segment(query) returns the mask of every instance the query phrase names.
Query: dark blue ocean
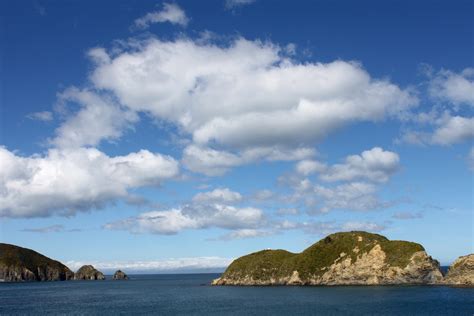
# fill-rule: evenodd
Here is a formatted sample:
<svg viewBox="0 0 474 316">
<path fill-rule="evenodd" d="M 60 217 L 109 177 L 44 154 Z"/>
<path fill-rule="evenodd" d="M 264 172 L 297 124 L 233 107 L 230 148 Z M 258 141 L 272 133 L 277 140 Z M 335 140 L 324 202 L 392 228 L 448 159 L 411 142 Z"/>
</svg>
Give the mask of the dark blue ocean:
<svg viewBox="0 0 474 316">
<path fill-rule="evenodd" d="M 130 281 L 115 281 L 111 280 L 101 281 L 82 281 L 19 283 L 0 283 L 0 315 L 52 315 L 56 314 L 79 315 L 116 315 L 120 314 L 169 315 L 399 315 L 474 315 L 474 288 L 455 288 L 440 286 L 384 286 L 354 287 L 212 287 L 208 284 L 219 274 L 177 274 L 175 275 L 132 275 Z"/>
</svg>

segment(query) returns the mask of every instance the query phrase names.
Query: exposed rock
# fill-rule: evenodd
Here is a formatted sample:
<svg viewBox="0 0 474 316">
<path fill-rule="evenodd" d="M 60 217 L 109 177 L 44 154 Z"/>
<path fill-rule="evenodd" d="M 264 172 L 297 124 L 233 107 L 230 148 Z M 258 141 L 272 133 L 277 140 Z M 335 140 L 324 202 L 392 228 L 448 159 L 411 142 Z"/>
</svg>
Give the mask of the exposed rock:
<svg viewBox="0 0 474 316">
<path fill-rule="evenodd" d="M 0 282 L 36 281 L 47 281 L 68 280 L 73 278 L 73 273 L 70 269 L 61 263 L 38 253 L 30 249 L 24 248 L 9 244 L 0 243 Z"/>
<path fill-rule="evenodd" d="M 120 270 L 118 270 L 114 273 L 113 280 L 128 280 L 128 278 L 127 274 Z"/>
<path fill-rule="evenodd" d="M 97 270 L 91 265 L 84 265 L 76 272 L 74 276 L 74 280 L 105 280 L 105 277 L 103 273 Z"/>
<path fill-rule="evenodd" d="M 474 254 L 470 254 L 468 255 L 459 257 L 450 267 L 446 276 L 443 283 L 451 285 L 464 286 L 470 286 L 470 287 L 474 286 Z"/>
<path fill-rule="evenodd" d="M 380 235 L 363 232 L 349 232 L 332 234 L 297 255 L 283 250 L 266 250 L 251 254 L 237 259 L 229 266 L 221 277 L 213 281 L 212 285 L 370 285 L 393 284 L 434 284 L 442 280 L 442 275 L 439 268 L 439 263 L 428 256 L 421 245 L 415 243 L 403 241 L 391 241 Z"/>
</svg>

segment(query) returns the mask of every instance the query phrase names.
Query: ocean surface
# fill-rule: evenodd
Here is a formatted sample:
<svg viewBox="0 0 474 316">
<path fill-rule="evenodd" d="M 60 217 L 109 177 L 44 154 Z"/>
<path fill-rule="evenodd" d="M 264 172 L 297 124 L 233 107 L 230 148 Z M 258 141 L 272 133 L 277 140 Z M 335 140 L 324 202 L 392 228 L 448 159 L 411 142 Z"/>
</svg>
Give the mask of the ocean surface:
<svg viewBox="0 0 474 316">
<path fill-rule="evenodd" d="M 440 286 L 376 286 L 364 287 L 360 286 L 348 287 L 212 287 L 208 284 L 219 274 L 176 274 L 174 275 L 131 275 L 129 281 L 113 281 L 109 275 L 107 281 L 75 281 L 20 283 L 0 283 L 0 315 L 54 315 L 58 314 L 77 315 L 118 315 L 122 314 L 165 315 L 474 315 L 474 288 L 455 288 Z"/>
</svg>

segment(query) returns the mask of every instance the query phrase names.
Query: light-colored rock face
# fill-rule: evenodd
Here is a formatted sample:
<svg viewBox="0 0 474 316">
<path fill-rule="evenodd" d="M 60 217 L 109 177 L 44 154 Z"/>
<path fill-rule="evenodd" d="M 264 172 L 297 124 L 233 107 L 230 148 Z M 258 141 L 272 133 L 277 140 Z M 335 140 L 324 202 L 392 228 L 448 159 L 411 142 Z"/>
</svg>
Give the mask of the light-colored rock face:
<svg viewBox="0 0 474 316">
<path fill-rule="evenodd" d="M 86 266 L 83 266 L 76 272 L 74 276 L 74 280 L 105 280 L 105 277 L 101 271 L 96 270 L 93 266 L 89 265 L 84 265 Z"/>
<path fill-rule="evenodd" d="M 350 257 L 342 258 L 331 265 L 321 278 L 316 278 L 310 283 L 332 285 L 351 284 L 365 284 L 369 285 L 388 284 L 430 284 L 435 283 L 441 280 L 442 276 L 437 262 L 427 255 L 425 251 L 420 251 L 413 254 L 407 266 L 403 268 L 390 266 L 386 261 L 386 255 L 379 245 L 375 245 L 368 253 L 361 254 L 353 263 Z"/>
<path fill-rule="evenodd" d="M 443 282 L 443 283 L 451 285 L 468 286 L 474 286 L 474 254 L 464 256 L 460 257 L 453 263 L 449 269 L 447 274 Z"/>
<path fill-rule="evenodd" d="M 378 243 L 369 252 L 360 253 L 358 248 L 353 250 L 353 252 L 359 254 L 353 262 L 351 256 L 343 253 L 329 266 L 322 269 L 325 272 L 321 275 L 315 275 L 303 280 L 301 279 L 298 271 L 293 271 L 291 275 L 276 279 L 262 280 L 254 280 L 250 275 L 237 279 L 232 279 L 220 278 L 213 281 L 212 285 L 371 285 L 394 284 L 433 284 L 442 280 L 442 275 L 439 269 L 439 263 L 427 255 L 425 251 L 419 251 L 414 253 L 405 267 L 390 266 L 387 262 L 386 254 Z"/>
</svg>

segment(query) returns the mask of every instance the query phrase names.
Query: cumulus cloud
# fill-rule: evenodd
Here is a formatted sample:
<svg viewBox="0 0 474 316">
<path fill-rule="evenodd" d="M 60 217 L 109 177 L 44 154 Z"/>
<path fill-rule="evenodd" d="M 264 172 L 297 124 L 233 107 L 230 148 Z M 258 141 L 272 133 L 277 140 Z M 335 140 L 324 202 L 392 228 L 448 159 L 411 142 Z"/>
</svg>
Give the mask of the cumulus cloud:
<svg viewBox="0 0 474 316">
<path fill-rule="evenodd" d="M 138 122 L 138 115 L 131 111 L 123 109 L 109 97 L 92 92 L 88 90 L 80 90 L 76 88 L 70 88 L 59 94 L 59 101 L 61 104 L 76 103 L 80 105 L 80 109 L 73 115 L 68 118 L 56 131 L 56 137 L 49 142 L 57 147 L 78 147 L 86 145 L 98 145 L 101 140 L 114 140 L 122 136 L 123 130 L 130 127 L 134 123 Z"/>
<path fill-rule="evenodd" d="M 272 161 L 284 160 L 283 161 L 299 160 L 313 156 L 315 152 L 312 148 L 299 148 L 295 150 L 273 147 L 263 147 L 246 149 L 238 153 L 233 153 L 229 151 L 211 149 L 213 148 L 190 145 L 183 150 L 182 164 L 192 171 L 202 173 L 208 176 L 218 176 L 224 174 L 231 168 L 261 160 Z"/>
<path fill-rule="evenodd" d="M 295 167 L 296 171 L 300 174 L 306 176 L 307 176 L 313 173 L 317 173 L 325 171 L 328 167 L 326 165 L 320 162 L 313 160 L 305 160 L 298 162 Z"/>
<path fill-rule="evenodd" d="M 53 120 L 53 113 L 49 111 L 40 111 L 42 112 L 37 112 L 29 113 L 26 117 L 32 120 L 36 120 L 39 121 L 48 122 Z"/>
<path fill-rule="evenodd" d="M 457 106 L 465 104 L 467 105 L 474 106 L 474 68 L 467 68 L 458 73 L 448 70 L 442 70 L 437 73 L 430 79 L 429 92 L 433 98 L 448 102 Z"/>
<path fill-rule="evenodd" d="M 194 196 L 193 199 L 194 202 L 203 203 L 215 202 L 226 203 L 232 203 L 241 201 L 242 197 L 240 193 L 232 191 L 227 188 L 220 189 L 216 189 L 212 191 L 199 193 Z"/>
<path fill-rule="evenodd" d="M 0 147 L 0 217 L 43 217 L 55 214 L 70 215 L 75 213 L 101 207 L 117 199 L 125 199 L 130 196 L 128 190 L 141 187 L 159 185 L 163 180 L 175 177 L 178 173 L 178 163 L 173 158 L 144 150 L 123 156 L 110 157 L 95 148 L 51 149 L 44 155 L 35 155 L 28 157 L 19 156 L 3 147 Z"/>
<path fill-rule="evenodd" d="M 474 138 L 474 118 L 469 118 L 458 116 L 449 116 L 443 120 L 441 124 L 433 133 L 431 140 L 434 144 L 447 145 L 460 142 Z"/>
<path fill-rule="evenodd" d="M 336 187 L 328 187 L 317 185 L 314 188 L 314 193 L 322 205 L 320 206 L 319 211 L 325 213 L 335 209 L 363 211 L 385 208 L 390 205 L 386 202 L 381 202 L 376 194 L 379 188 L 373 184 L 361 182 L 352 182 L 334 186 Z"/>
<path fill-rule="evenodd" d="M 400 160 L 397 153 L 386 151 L 379 147 L 375 147 L 371 149 L 364 151 L 359 155 L 354 155 L 348 156 L 343 164 L 336 164 L 327 168 L 322 170 L 320 178 L 325 181 L 350 181 L 360 179 L 365 179 L 376 182 L 387 182 L 390 176 L 398 170 Z"/>
<path fill-rule="evenodd" d="M 115 230 L 127 230 L 133 233 L 146 233 L 170 235 L 175 234 L 186 229 L 203 229 L 213 227 L 234 230 L 238 229 L 255 228 L 261 225 L 264 219 L 262 210 L 251 207 L 237 207 L 229 205 L 217 204 L 190 204 L 183 207 L 162 211 L 153 211 L 140 214 L 139 216 L 113 222 L 106 224 L 103 228 Z"/>
<path fill-rule="evenodd" d="M 296 164 L 294 173 L 279 178 L 281 184 L 290 186 L 295 191 L 284 199 L 288 203 L 302 203 L 310 214 L 317 213 L 326 213 L 334 209 L 353 210 L 361 211 L 385 208 L 391 206 L 390 202 L 381 201 L 378 194 L 380 184 L 387 182 L 394 173 L 399 169 L 400 159 L 397 153 L 384 150 L 377 146 L 358 155 L 350 155 L 345 158 L 343 163 L 331 165 L 313 160 L 303 160 Z M 318 183 L 313 183 L 311 179 L 306 176 L 317 173 L 317 179 L 325 183 L 337 182 L 330 185 Z"/>
<path fill-rule="evenodd" d="M 267 152 L 271 150 L 286 151 L 310 147 L 334 130 L 345 125 L 362 121 L 376 121 L 397 117 L 418 104 L 418 100 L 410 91 L 402 89 L 386 80 L 373 79 L 358 63 L 342 61 L 327 63 L 301 63 L 290 58 L 283 48 L 270 42 L 250 41 L 239 37 L 225 46 L 183 38 L 171 41 L 153 39 L 133 44 L 133 48 L 124 49 L 120 52 L 108 53 L 104 50 L 94 50 L 96 66 L 90 78 L 96 88 L 112 92 L 125 107 L 134 112 L 145 112 L 157 118 L 174 124 L 192 139 L 193 143 L 184 153 L 185 164 L 193 171 L 206 173 L 221 174 L 230 168 L 252 161 L 249 156 L 270 160 L 283 159 L 285 155 Z M 257 153 L 262 151 L 268 154 Z"/>
<path fill-rule="evenodd" d="M 185 13 L 177 4 L 173 3 L 164 3 L 162 11 L 156 11 L 148 13 L 142 17 L 136 19 L 134 23 L 135 27 L 140 29 L 144 29 L 148 28 L 151 24 L 158 23 L 162 23 L 167 22 L 185 27 L 188 24 L 189 20 Z"/>
<path fill-rule="evenodd" d="M 276 232 L 270 231 L 261 230 L 253 229 L 239 229 L 241 230 L 236 230 L 224 235 L 217 238 L 217 240 L 221 240 L 228 241 L 226 240 L 245 239 L 250 238 L 263 237 L 271 235 L 275 233 Z"/>
<path fill-rule="evenodd" d="M 416 145 L 450 145 L 474 139 L 474 117 L 453 116 L 446 112 L 431 122 L 434 126 L 433 131 L 423 131 L 409 130 L 404 132 L 398 141 Z"/>
</svg>

